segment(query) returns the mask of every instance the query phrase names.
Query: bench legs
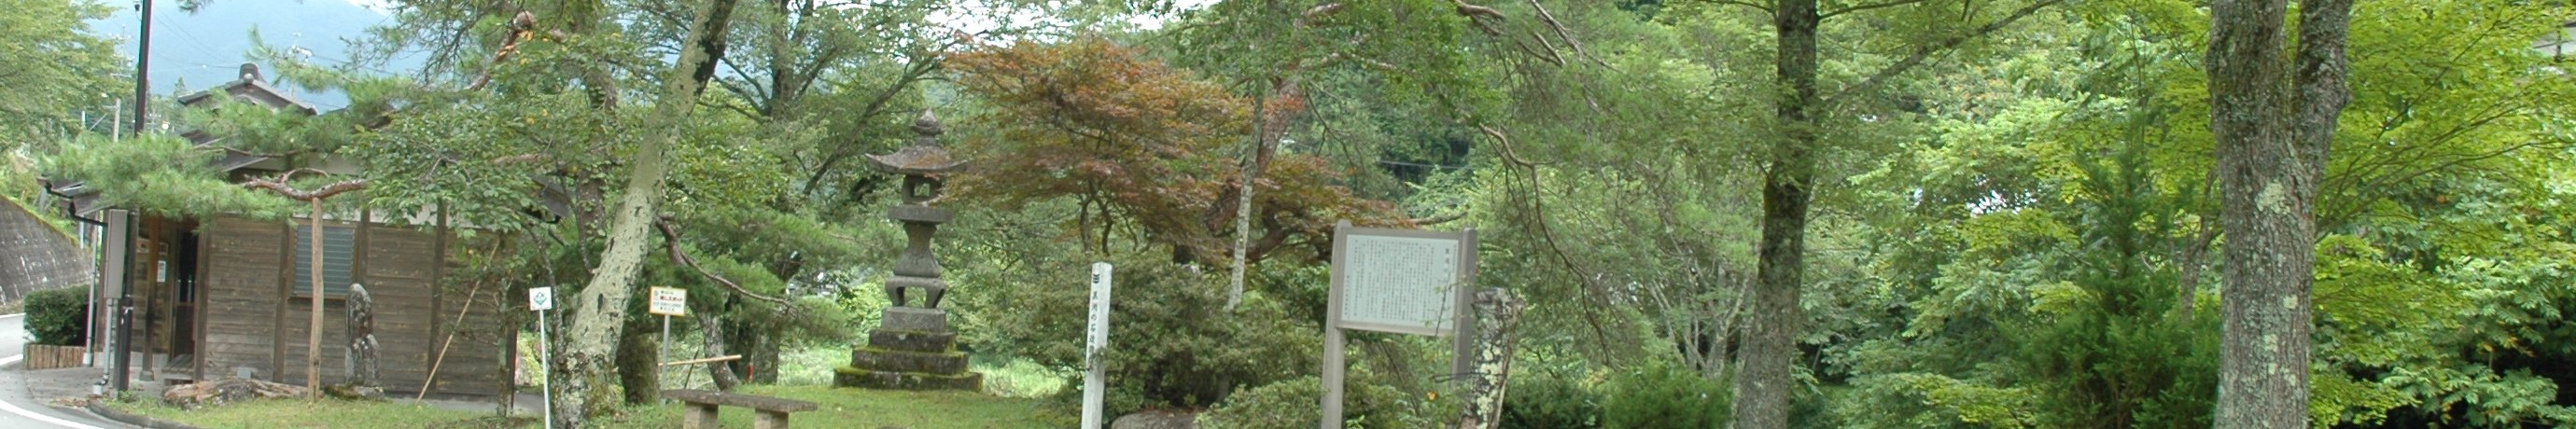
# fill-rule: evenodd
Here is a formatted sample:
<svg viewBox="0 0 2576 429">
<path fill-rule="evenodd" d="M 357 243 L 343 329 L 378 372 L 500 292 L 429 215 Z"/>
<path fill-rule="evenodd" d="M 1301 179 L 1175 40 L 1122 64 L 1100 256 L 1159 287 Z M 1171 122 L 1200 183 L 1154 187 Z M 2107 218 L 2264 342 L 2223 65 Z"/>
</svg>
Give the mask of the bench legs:
<svg viewBox="0 0 2576 429">
<path fill-rule="evenodd" d="M 718 404 L 684 403 L 684 414 L 682 428 L 687 429 L 717 429 L 721 427 L 718 419 Z"/>
<path fill-rule="evenodd" d="M 754 425 L 754 429 L 788 429 L 789 413 L 785 412 L 760 410 L 755 410 Z"/>
</svg>

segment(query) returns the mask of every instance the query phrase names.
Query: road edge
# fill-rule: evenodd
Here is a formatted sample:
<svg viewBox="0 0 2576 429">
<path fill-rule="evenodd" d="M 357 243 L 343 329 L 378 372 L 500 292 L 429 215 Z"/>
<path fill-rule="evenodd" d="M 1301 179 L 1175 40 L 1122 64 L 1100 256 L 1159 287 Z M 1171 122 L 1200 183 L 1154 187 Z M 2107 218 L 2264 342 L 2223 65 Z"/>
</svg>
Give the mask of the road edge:
<svg viewBox="0 0 2576 429">
<path fill-rule="evenodd" d="M 0 411 L 63 427 L 99 429 L 94 426 L 80 422 L 74 422 L 32 412 L 0 399 Z M 18 366 L 23 360 L 23 354 L 0 357 L 0 368 L 15 369 L 24 367 Z M 43 405 L 60 409 L 66 408 L 49 404 Z M 42 402 L 43 398 L 33 398 Z M 68 413 L 73 410 L 64 410 Z M 127 422 L 117 421 L 121 423 Z"/>
<path fill-rule="evenodd" d="M 128 413 L 101 405 L 97 401 L 93 401 L 84 408 L 91 413 L 115 422 L 151 429 L 203 429 L 198 427 L 160 419 Z"/>
</svg>

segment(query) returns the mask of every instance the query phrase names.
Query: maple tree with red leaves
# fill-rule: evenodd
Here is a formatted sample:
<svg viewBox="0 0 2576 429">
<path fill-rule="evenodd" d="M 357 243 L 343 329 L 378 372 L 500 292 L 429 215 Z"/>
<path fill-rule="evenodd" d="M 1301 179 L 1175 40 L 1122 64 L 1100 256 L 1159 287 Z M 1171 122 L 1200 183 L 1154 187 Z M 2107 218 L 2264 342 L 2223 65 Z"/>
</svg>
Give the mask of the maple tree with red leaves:
<svg viewBox="0 0 2576 429">
<path fill-rule="evenodd" d="M 1140 239 L 1170 246 L 1175 262 L 1221 261 L 1230 258 L 1230 232 L 1221 226 L 1233 222 L 1231 191 L 1243 175 L 1236 161 L 1219 152 L 1245 135 L 1253 124 L 1249 100 L 1102 38 L 1087 37 L 1056 44 L 1022 42 L 963 53 L 948 60 L 965 90 L 995 106 L 980 122 L 998 127 L 995 133 L 965 140 L 960 148 L 978 160 L 977 170 L 958 179 L 959 195 L 992 199 L 1003 209 L 1015 209 L 1035 201 L 1072 197 L 1080 211 L 1074 231 L 1087 248 L 1103 250 L 1122 223 L 1139 227 Z M 1279 153 L 1256 172 L 1254 221 L 1258 226 L 1246 252 L 1246 261 L 1259 262 L 1283 249 L 1308 248 L 1316 258 L 1328 254 L 1331 227 L 1344 218 L 1360 225 L 1401 225 L 1408 222 L 1391 203 L 1361 198 L 1339 184 L 1343 177 L 1317 156 Z M 1283 97 L 1264 109 L 1273 115 L 1293 111 L 1299 100 Z"/>
</svg>

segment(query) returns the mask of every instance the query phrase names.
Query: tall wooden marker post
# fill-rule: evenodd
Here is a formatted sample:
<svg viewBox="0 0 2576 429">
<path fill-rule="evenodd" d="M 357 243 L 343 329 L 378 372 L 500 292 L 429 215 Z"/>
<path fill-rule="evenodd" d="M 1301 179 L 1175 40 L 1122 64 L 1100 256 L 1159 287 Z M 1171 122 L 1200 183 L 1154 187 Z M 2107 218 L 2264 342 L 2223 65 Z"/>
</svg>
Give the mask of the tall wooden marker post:
<svg viewBox="0 0 2576 429">
<path fill-rule="evenodd" d="M 1360 228 L 1343 221 L 1335 227 L 1326 315 L 1323 369 L 1322 429 L 1343 428 L 1343 402 L 1346 365 L 1344 328 L 1418 335 L 1449 336 L 1456 342 L 1453 372 L 1465 373 L 1469 358 L 1472 286 L 1476 268 L 1474 229 L 1455 232 Z"/>
<path fill-rule="evenodd" d="M 1096 262 L 1091 266 L 1090 287 L 1088 306 L 1089 315 L 1086 331 L 1087 340 L 1084 355 L 1086 369 L 1082 394 L 1082 405 L 1081 424 L 1084 429 L 1096 429 L 1104 427 L 1105 365 L 1101 357 L 1102 350 L 1107 345 L 1113 266 L 1106 262 Z"/>
</svg>

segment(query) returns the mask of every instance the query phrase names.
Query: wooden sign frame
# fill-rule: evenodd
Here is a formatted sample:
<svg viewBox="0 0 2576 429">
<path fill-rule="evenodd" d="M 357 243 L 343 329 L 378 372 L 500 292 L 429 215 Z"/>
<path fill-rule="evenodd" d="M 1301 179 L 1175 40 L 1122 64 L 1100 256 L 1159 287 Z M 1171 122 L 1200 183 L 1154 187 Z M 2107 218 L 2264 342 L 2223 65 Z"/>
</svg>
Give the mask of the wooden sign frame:
<svg viewBox="0 0 2576 429">
<path fill-rule="evenodd" d="M 1322 378 L 1324 396 L 1321 400 L 1321 429 L 1339 429 L 1343 427 L 1343 401 L 1346 373 L 1344 328 L 1384 332 L 1451 337 L 1453 341 L 1453 371 L 1464 372 L 1473 328 L 1472 299 L 1477 268 L 1475 231 L 1471 228 L 1456 232 L 1407 230 L 1353 227 L 1348 221 L 1340 221 L 1334 231 L 1326 315 Z M 1418 324 L 1389 321 L 1385 319 L 1361 320 L 1344 320 L 1352 255 L 1353 237 L 1386 238 L 1405 240 L 1448 240 L 1456 246 L 1451 255 L 1453 282 L 1445 286 L 1449 307 L 1446 311 L 1447 326 L 1440 326 L 1430 319 Z"/>
</svg>

